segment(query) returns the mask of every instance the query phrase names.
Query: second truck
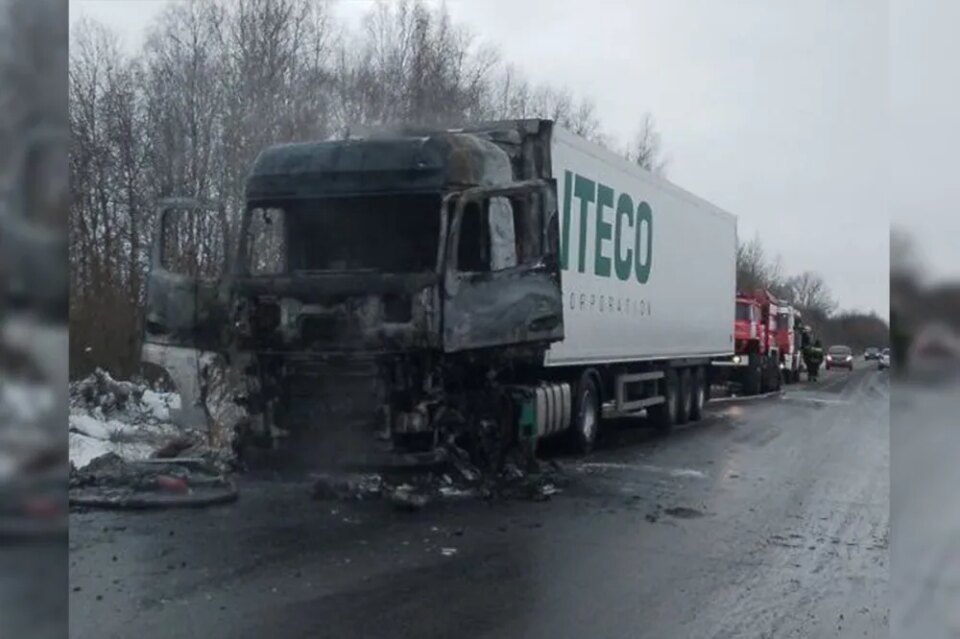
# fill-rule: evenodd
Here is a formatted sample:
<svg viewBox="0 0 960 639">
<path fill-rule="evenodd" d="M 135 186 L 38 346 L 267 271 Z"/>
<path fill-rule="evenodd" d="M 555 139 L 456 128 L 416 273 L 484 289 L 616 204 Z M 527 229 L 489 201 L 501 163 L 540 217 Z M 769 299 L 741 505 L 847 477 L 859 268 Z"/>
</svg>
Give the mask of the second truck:
<svg viewBox="0 0 960 639">
<path fill-rule="evenodd" d="M 804 338 L 802 330 L 801 314 L 789 303 L 776 297 L 767 290 L 751 292 L 738 292 L 736 296 L 735 351 L 731 357 L 715 360 L 713 376 L 714 381 L 732 386 L 735 391 L 745 395 L 751 395 L 780 390 L 782 383 L 798 383 L 804 368 L 802 353 Z"/>
<path fill-rule="evenodd" d="M 239 230 L 219 269 L 180 270 L 172 256 L 183 224 L 223 220 L 222 210 L 180 200 L 164 203 L 148 288 L 143 359 L 167 368 L 188 404 L 199 405 L 205 382 L 196 361 L 218 352 L 242 383 L 237 399 L 249 416 L 238 425 L 238 439 L 272 445 L 323 439 L 325 432 L 346 426 L 403 454 L 430 454 L 451 443 L 494 442 L 495 449 L 556 434 L 583 452 L 593 447 L 603 416 L 647 414 L 662 429 L 700 418 L 709 395 L 712 363 L 734 355 L 736 217 L 615 155 L 542 119 L 481 123 L 456 130 L 397 130 L 332 141 L 280 145 L 263 150 L 250 171 Z M 330 396 L 370 410 L 365 420 L 322 420 L 304 406 Z M 341 392 L 345 377 L 362 381 Z"/>
</svg>

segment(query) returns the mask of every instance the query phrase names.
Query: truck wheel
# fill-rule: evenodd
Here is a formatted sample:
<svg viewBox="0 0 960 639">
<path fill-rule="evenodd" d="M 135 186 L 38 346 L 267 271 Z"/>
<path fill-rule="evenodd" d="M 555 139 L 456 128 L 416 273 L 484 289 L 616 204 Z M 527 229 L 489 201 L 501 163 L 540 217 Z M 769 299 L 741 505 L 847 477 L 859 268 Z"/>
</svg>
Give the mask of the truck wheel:
<svg viewBox="0 0 960 639">
<path fill-rule="evenodd" d="M 648 415 L 651 419 L 656 430 L 662 434 L 668 433 L 677 419 L 678 393 L 678 387 L 679 383 L 676 371 L 671 369 L 666 371 L 662 384 L 663 403 L 652 406 L 648 411 Z"/>
<path fill-rule="evenodd" d="M 676 424 L 686 424 L 690 419 L 692 400 L 692 377 L 689 369 L 684 369 L 679 372 Z"/>
<path fill-rule="evenodd" d="M 706 400 L 706 377 L 703 368 L 695 368 L 692 376 L 690 421 L 699 421 L 702 416 L 704 407 Z"/>
<path fill-rule="evenodd" d="M 762 384 L 763 370 L 759 362 L 755 362 L 751 357 L 751 361 L 745 371 L 743 386 L 744 393 L 747 395 L 756 395 L 761 392 Z"/>
<path fill-rule="evenodd" d="M 601 413 L 599 393 L 593 376 L 588 372 L 584 372 L 579 380 L 573 408 L 573 418 L 569 438 L 571 446 L 577 453 L 587 453 L 593 448 L 599 428 Z"/>
<path fill-rule="evenodd" d="M 779 370 L 777 362 L 772 357 L 767 357 L 764 361 L 763 368 L 761 390 L 764 394 L 778 389 L 779 382 L 778 380 L 779 374 Z"/>
</svg>

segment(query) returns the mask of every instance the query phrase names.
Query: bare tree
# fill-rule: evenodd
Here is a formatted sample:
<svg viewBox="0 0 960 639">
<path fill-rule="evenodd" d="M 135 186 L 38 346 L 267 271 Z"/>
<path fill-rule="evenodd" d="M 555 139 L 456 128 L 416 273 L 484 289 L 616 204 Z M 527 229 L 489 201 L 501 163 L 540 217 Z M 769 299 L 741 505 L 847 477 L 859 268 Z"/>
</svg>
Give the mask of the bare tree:
<svg viewBox="0 0 960 639">
<path fill-rule="evenodd" d="M 792 292 L 789 287 L 788 280 L 784 273 L 782 262 L 779 256 L 772 259 L 768 256 L 758 236 L 756 236 L 748 242 L 744 243 L 738 242 L 736 260 L 736 276 L 738 289 L 746 292 L 762 290 L 766 290 L 782 299 L 792 299 Z"/>
<path fill-rule="evenodd" d="M 642 116 L 639 128 L 631 145 L 625 155 L 632 161 L 643 168 L 659 175 L 665 175 L 668 162 L 667 158 L 663 155 L 661 136 L 656 127 L 654 119 L 649 111 Z"/>
<path fill-rule="evenodd" d="M 838 305 L 825 281 L 821 275 L 811 271 L 806 271 L 789 279 L 788 284 L 794 302 L 799 308 L 828 317 L 837 309 Z"/>
<path fill-rule="evenodd" d="M 750 242 L 743 243 L 738 241 L 736 258 L 737 288 L 744 291 L 760 290 L 766 288 L 769 282 L 769 266 L 766 253 L 758 237 L 754 237 Z"/>
<path fill-rule="evenodd" d="M 444 5 L 433 9 L 420 0 L 401 0 L 395 3 L 379 2 L 363 19 L 363 30 L 339 59 L 339 74 L 342 80 L 341 97 L 352 117 L 344 123 L 345 127 L 386 124 L 448 125 L 479 116 L 487 93 L 489 77 L 497 60 L 495 52 L 478 44 L 468 29 L 453 24 Z"/>
<path fill-rule="evenodd" d="M 124 289 L 119 284 L 126 266 L 120 255 L 128 239 L 126 221 L 117 217 L 118 188 L 122 175 L 117 163 L 118 154 L 112 143 L 111 118 L 116 114 L 118 101 L 113 95 L 115 83 L 124 72 L 116 37 L 95 24 L 82 24 L 72 48 L 69 89 L 71 102 L 70 121 L 72 148 L 70 161 L 71 183 L 71 323 L 78 331 L 77 338 L 71 341 L 71 359 L 81 360 L 94 350 L 99 356 L 106 352 L 108 328 L 116 328 L 113 314 Z M 94 305 L 87 300 L 98 300 Z"/>
</svg>

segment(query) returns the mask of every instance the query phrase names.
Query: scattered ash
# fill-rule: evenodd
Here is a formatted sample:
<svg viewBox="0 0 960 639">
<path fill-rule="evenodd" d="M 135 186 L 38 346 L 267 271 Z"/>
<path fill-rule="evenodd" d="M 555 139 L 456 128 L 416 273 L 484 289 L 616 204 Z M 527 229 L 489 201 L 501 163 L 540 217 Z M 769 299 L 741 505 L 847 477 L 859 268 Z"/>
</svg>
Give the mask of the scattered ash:
<svg viewBox="0 0 960 639">
<path fill-rule="evenodd" d="M 517 500 L 544 501 L 561 492 L 569 482 L 558 463 L 522 460 L 519 455 L 509 456 L 498 469 L 486 470 L 468 461 L 463 455 L 450 454 L 447 462 L 439 470 L 414 473 L 331 473 L 313 474 L 313 498 L 319 500 L 359 501 L 382 500 L 402 511 L 418 511 L 437 501 L 478 500 Z"/>
</svg>

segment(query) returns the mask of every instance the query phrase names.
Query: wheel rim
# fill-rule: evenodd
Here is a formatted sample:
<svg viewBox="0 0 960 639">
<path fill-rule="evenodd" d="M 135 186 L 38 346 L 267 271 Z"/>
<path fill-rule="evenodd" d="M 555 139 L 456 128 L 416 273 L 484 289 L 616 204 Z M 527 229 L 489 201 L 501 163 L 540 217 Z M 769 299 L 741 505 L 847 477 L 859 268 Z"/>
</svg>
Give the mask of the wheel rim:
<svg viewBox="0 0 960 639">
<path fill-rule="evenodd" d="M 595 435 L 597 421 L 596 406 L 593 400 L 592 394 L 589 390 L 585 390 L 581 399 L 581 431 L 586 441 L 592 441 Z"/>
</svg>

